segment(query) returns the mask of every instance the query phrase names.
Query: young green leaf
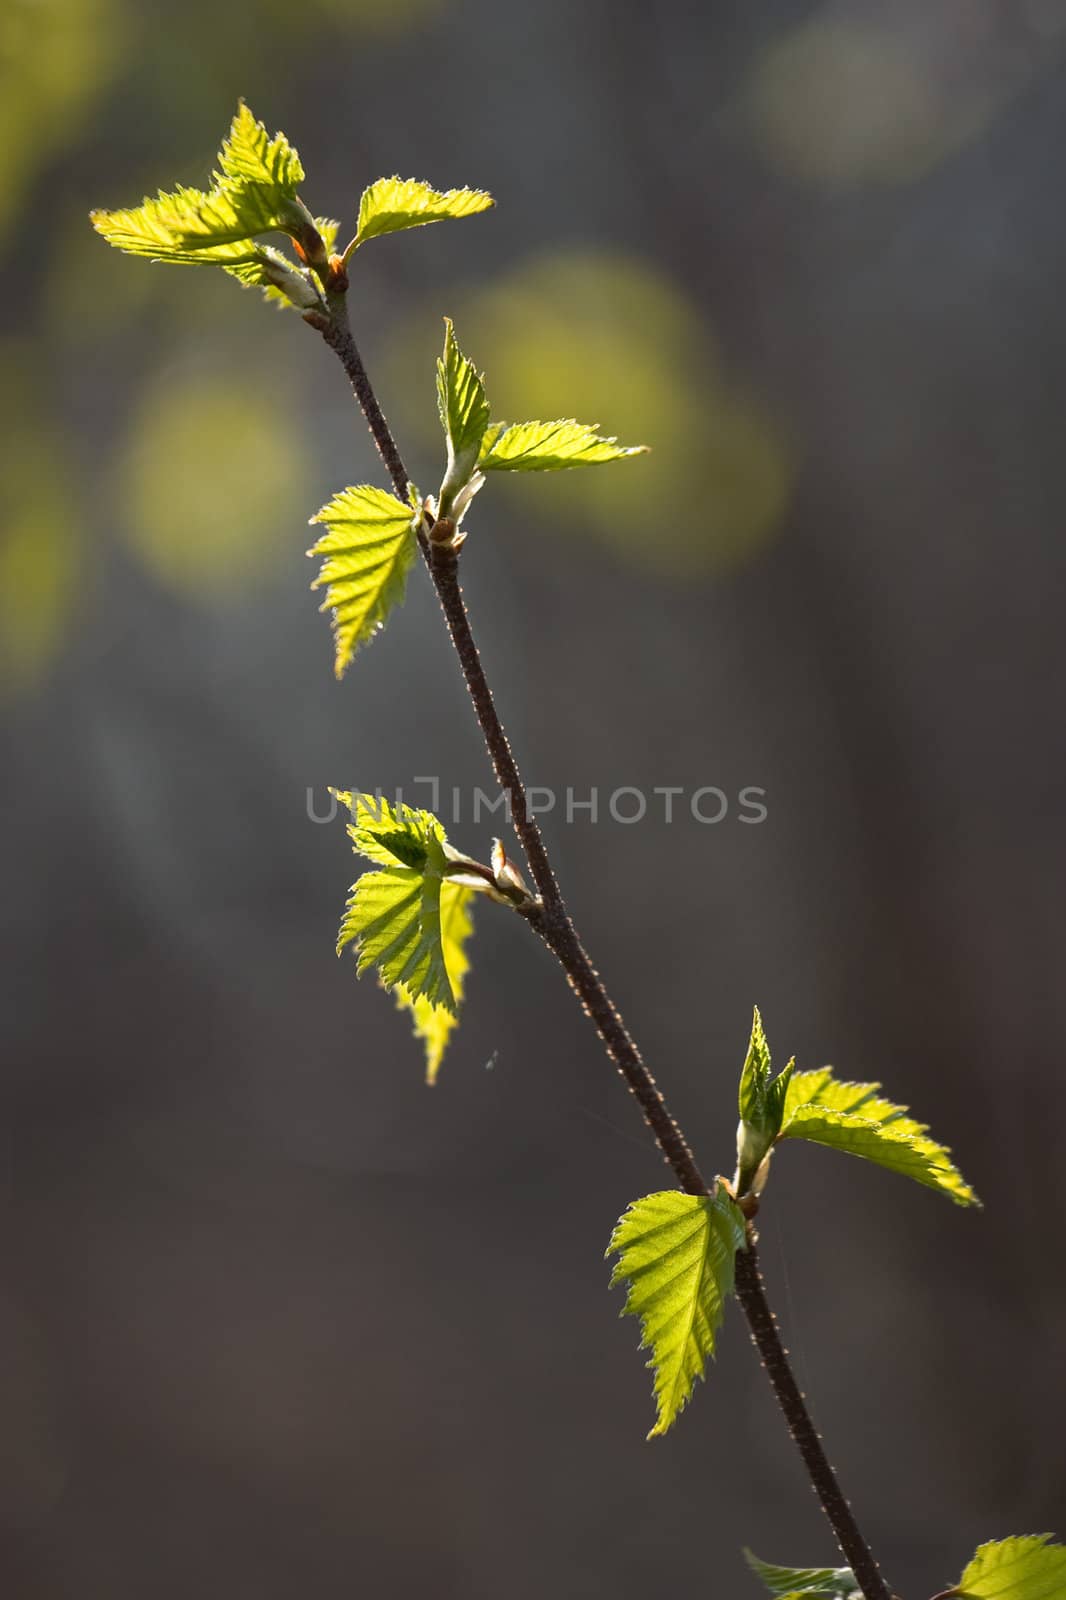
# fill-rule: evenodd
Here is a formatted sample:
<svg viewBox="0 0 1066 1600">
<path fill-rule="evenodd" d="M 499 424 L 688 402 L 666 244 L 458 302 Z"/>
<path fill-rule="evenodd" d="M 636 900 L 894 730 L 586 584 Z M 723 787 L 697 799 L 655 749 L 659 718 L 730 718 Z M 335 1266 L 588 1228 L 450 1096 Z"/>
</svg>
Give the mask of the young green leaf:
<svg viewBox="0 0 1066 1600">
<path fill-rule="evenodd" d="M 229 265 L 258 259 L 258 254 L 232 195 L 224 191 L 203 192 L 181 187 L 171 193 L 160 192 L 156 197 L 146 197 L 141 207 L 115 211 L 95 210 L 89 214 L 94 227 L 113 247 L 158 261 L 181 264 Z"/>
<path fill-rule="evenodd" d="M 365 485 L 346 489 L 316 513 L 310 522 L 325 524 L 328 530 L 307 553 L 326 557 L 311 588 L 327 587 L 323 610 L 332 609 L 335 644 L 335 674 L 341 678 L 358 648 L 379 633 L 393 607 L 404 602 L 407 574 L 418 549 L 411 508 L 380 488 Z"/>
<path fill-rule="evenodd" d="M 860 1588 L 850 1568 L 831 1569 L 791 1568 L 771 1565 L 761 1561 L 749 1550 L 744 1550 L 745 1557 L 754 1573 L 779 1600 L 847 1600 L 860 1593 Z"/>
<path fill-rule="evenodd" d="M 1066 1593 L 1066 1546 L 1051 1543 L 1051 1534 L 1014 1537 L 981 1545 L 964 1571 L 953 1594 L 965 1600 L 1061 1600 Z"/>
<path fill-rule="evenodd" d="M 487 192 L 465 188 L 440 192 L 423 182 L 395 177 L 378 179 L 363 192 L 360 204 L 357 234 L 348 252 L 375 237 L 452 218 L 459 219 L 479 213 L 494 206 L 495 202 Z"/>
<path fill-rule="evenodd" d="M 830 1067 L 815 1071 L 794 1074 L 788 1087 L 779 1139 L 801 1138 L 853 1154 L 897 1172 L 942 1193 L 959 1205 L 979 1205 L 978 1197 L 953 1164 L 949 1150 L 929 1137 L 927 1127 L 910 1116 L 906 1107 L 895 1104 L 880 1095 L 880 1083 L 850 1083 L 835 1078 Z"/>
<path fill-rule="evenodd" d="M 738 1197 L 760 1189 L 767 1173 L 763 1165 L 781 1128 L 786 1096 L 795 1061 L 790 1061 L 776 1079 L 772 1076 L 771 1059 L 760 1013 L 755 1007 L 750 1041 L 741 1076 L 738 1095 L 740 1118 L 737 1135 L 738 1163 L 734 1189 Z"/>
<path fill-rule="evenodd" d="M 473 932 L 470 902 L 474 892 L 468 887 L 447 879 L 441 885 L 440 910 L 441 934 L 444 962 L 457 1008 L 463 1000 L 466 975 L 471 965 L 464 946 Z M 435 1084 L 450 1036 L 457 1023 L 457 1015 L 446 1006 L 434 1004 L 424 997 L 413 997 L 403 985 L 396 988 L 397 1003 L 412 1013 L 415 1034 L 423 1041 L 426 1053 L 426 1082 Z"/>
<path fill-rule="evenodd" d="M 447 967 L 442 926 L 442 885 L 448 866 L 447 840 L 440 824 L 431 814 L 360 793 L 337 792 L 337 798 L 351 809 L 352 821 L 347 828 L 355 850 L 383 869 L 365 873 L 351 886 L 338 938 L 338 955 L 350 941 L 356 945 L 358 975 L 376 965 L 385 988 L 401 988 L 408 1004 L 422 999 L 455 1015 L 458 1002 Z"/>
<path fill-rule="evenodd" d="M 619 1254 L 610 1285 L 627 1282 L 628 1292 L 623 1313 L 641 1317 L 642 1346 L 651 1349 L 658 1419 L 648 1438 L 665 1433 L 683 1409 L 714 1348 L 726 1297 L 732 1292 L 735 1254 L 745 1243 L 745 1222 L 721 1183 L 711 1196 L 695 1196 L 671 1190 L 643 1197 L 628 1208 L 614 1230 L 607 1252 Z"/>
<path fill-rule="evenodd" d="M 298 155 L 281 133 L 271 138 L 242 101 L 222 149 L 212 189 L 207 192 L 180 186 L 174 192 L 146 198 L 140 207 L 116 211 L 97 210 L 90 214 L 93 225 L 113 247 L 169 263 L 218 265 L 231 269 L 244 264 L 266 264 L 267 259 L 253 242 L 257 236 L 277 230 L 296 238 L 303 237 L 311 220 L 295 193 L 304 176 Z"/>
<path fill-rule="evenodd" d="M 431 813 L 411 808 L 398 801 L 394 804 L 382 795 L 353 791 L 330 790 L 338 801 L 349 810 L 352 819 L 346 828 L 356 852 L 375 864 L 392 867 L 398 862 L 420 872 L 430 857 L 429 840 L 436 840 L 443 848 L 445 837 L 441 825 Z"/>
<path fill-rule="evenodd" d="M 338 954 L 350 940 L 357 944 L 357 970 L 360 977 L 370 966 L 376 966 L 387 989 L 402 985 L 409 995 L 454 1010 L 455 1003 L 443 960 L 440 937 L 440 877 L 432 873 L 419 873 L 401 866 L 364 874 L 352 885 L 338 939 Z"/>
<path fill-rule="evenodd" d="M 605 463 L 645 453 L 647 446 L 621 447 L 614 438 L 598 435 L 595 425 L 584 425 L 569 418 L 547 422 L 532 421 L 516 424 L 494 423 L 484 436 L 478 466 L 481 471 L 548 471 Z"/>
<path fill-rule="evenodd" d="M 257 121 L 248 106 L 241 101 L 219 155 L 220 179 L 235 189 L 254 187 L 279 198 L 294 196 L 305 175 L 299 155 L 280 131 L 271 140 L 263 123 Z"/>
<path fill-rule="evenodd" d="M 447 465 L 438 500 L 437 512 L 441 516 L 455 516 L 457 498 L 470 484 L 475 475 L 482 439 L 488 426 L 490 413 L 482 379 L 456 342 L 452 322 L 445 318 L 445 339 L 443 353 L 437 362 L 436 380 L 438 408 L 447 446 Z"/>
<path fill-rule="evenodd" d="M 748 1049 L 743 1067 L 739 1088 L 739 1107 L 740 1115 L 750 1121 L 756 1120 L 764 1104 L 766 1091 L 772 1076 L 772 1060 L 759 1009 L 755 1006 Z"/>
</svg>

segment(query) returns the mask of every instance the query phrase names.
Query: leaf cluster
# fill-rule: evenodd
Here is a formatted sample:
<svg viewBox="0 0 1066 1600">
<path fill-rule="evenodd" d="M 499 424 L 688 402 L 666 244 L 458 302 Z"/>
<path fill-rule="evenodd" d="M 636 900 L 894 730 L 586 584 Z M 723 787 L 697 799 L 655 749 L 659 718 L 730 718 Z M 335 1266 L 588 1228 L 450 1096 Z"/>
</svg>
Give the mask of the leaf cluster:
<svg viewBox="0 0 1066 1600">
<path fill-rule="evenodd" d="M 957 1170 L 946 1147 L 930 1137 L 927 1126 L 911 1117 L 907 1108 L 882 1096 L 880 1083 L 844 1081 L 836 1078 L 831 1067 L 796 1073 L 794 1058 L 775 1079 L 761 1018 L 757 1007 L 739 1086 L 738 1162 L 734 1188 L 738 1197 L 762 1192 L 774 1147 L 786 1139 L 802 1139 L 860 1157 L 937 1190 L 961 1206 L 979 1205 L 976 1193 Z"/>
<path fill-rule="evenodd" d="M 761 1193 L 775 1144 L 790 1138 L 803 1138 L 862 1157 L 936 1190 L 961 1205 L 978 1205 L 976 1194 L 951 1162 L 950 1156 L 904 1108 L 881 1096 L 878 1084 L 841 1082 L 829 1068 L 796 1073 L 792 1059 L 776 1078 L 760 1013 L 756 1007 L 739 1083 L 738 1169 L 732 1185 L 718 1179 L 712 1196 L 692 1196 L 672 1191 L 648 1195 L 631 1206 L 616 1227 L 607 1252 L 618 1256 L 610 1282 L 630 1285 L 623 1311 L 641 1318 L 642 1344 L 650 1349 L 658 1417 L 653 1433 L 664 1433 L 681 1412 L 714 1349 L 724 1303 L 732 1289 L 736 1250 L 748 1247 L 742 1203 Z"/>
<path fill-rule="evenodd" d="M 281 132 L 271 137 L 242 100 L 220 150 L 210 189 L 204 190 L 183 186 L 145 198 L 140 206 L 112 211 L 100 209 L 89 213 L 94 227 L 113 247 L 163 263 L 219 266 L 245 285 L 260 287 L 270 300 L 305 311 L 327 311 L 326 291 L 334 282 L 334 249 L 340 224 L 326 217 L 313 217 L 297 193 L 306 176 L 298 153 Z M 495 203 L 483 190 L 455 189 L 441 192 L 421 180 L 393 178 L 373 182 L 361 196 L 356 234 L 338 261 L 342 267 L 358 247 L 373 237 L 438 221 L 475 215 Z M 273 232 L 286 235 L 295 249 L 296 261 L 262 239 Z"/>
<path fill-rule="evenodd" d="M 466 861 L 451 849 L 439 821 L 430 813 L 364 793 L 335 791 L 338 800 L 348 808 L 352 819 L 347 828 L 355 852 L 374 864 L 376 870 L 363 872 L 349 890 L 337 940 L 338 956 L 349 944 L 355 947 L 358 975 L 376 967 L 381 982 L 413 1016 L 415 1034 L 425 1043 L 428 1080 L 434 1081 L 451 1031 L 456 1023 L 469 961 L 465 947 L 473 929 L 469 903 L 475 891 L 462 870 Z"/>
<path fill-rule="evenodd" d="M 1051 1542 L 1050 1534 L 1013 1537 L 980 1545 L 955 1586 L 941 1592 L 961 1600 L 1060 1600 L 1066 1592 L 1066 1547 Z M 861 1591 L 850 1568 L 836 1569 L 793 1568 L 769 1565 L 745 1550 L 749 1566 L 776 1600 L 849 1600 Z"/>
</svg>

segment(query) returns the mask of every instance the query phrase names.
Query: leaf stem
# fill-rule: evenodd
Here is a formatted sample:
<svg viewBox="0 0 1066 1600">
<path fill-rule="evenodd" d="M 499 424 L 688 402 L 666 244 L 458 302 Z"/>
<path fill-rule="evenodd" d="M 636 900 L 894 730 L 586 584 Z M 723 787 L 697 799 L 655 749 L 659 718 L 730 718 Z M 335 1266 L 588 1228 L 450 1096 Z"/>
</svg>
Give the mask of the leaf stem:
<svg viewBox="0 0 1066 1600">
<path fill-rule="evenodd" d="M 420 546 L 435 587 L 498 783 L 507 797 L 510 818 L 542 903 L 522 913 L 559 962 L 604 1045 L 638 1102 L 664 1158 L 687 1193 L 704 1195 L 710 1192 L 691 1151 L 609 993 L 583 947 L 562 896 L 538 824 L 527 803 L 525 790 L 477 649 L 458 577 L 458 551 L 446 545 L 435 544 L 420 533 Z M 753 1240 L 736 1257 L 736 1293 L 775 1394 L 823 1510 L 867 1600 L 892 1600 L 876 1563 L 836 1479 L 795 1378 L 766 1297 Z M 304 316 L 340 359 L 399 499 L 408 500 L 410 477 L 368 377 L 351 330 L 343 291 L 329 294 L 329 318 L 310 311 Z"/>
</svg>

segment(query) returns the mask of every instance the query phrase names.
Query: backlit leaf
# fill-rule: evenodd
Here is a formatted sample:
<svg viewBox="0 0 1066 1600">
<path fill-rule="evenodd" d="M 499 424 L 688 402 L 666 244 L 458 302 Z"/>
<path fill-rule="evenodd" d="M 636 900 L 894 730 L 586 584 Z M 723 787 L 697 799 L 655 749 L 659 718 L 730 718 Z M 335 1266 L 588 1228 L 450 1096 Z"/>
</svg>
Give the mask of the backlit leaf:
<svg viewBox="0 0 1066 1600">
<path fill-rule="evenodd" d="M 539 471 L 562 470 L 584 465 L 602 464 L 646 453 L 647 446 L 620 446 L 615 438 L 599 435 L 595 425 L 581 424 L 570 418 L 547 422 L 531 421 L 517 424 L 494 423 L 484 436 L 478 466 L 481 471 Z"/>
<path fill-rule="evenodd" d="M 473 932 L 471 908 L 473 892 L 470 888 L 446 879 L 442 884 L 440 903 L 441 935 L 445 965 L 457 1008 L 463 1000 L 465 980 L 470 964 L 464 945 Z M 412 1013 L 415 1035 L 422 1039 L 426 1053 L 426 1077 L 429 1084 L 435 1083 L 450 1036 L 458 1021 L 456 1013 L 444 1005 L 436 1005 L 424 997 L 414 999 L 402 985 L 396 989 L 397 1003 Z"/>
<path fill-rule="evenodd" d="M 607 1252 L 619 1255 L 610 1284 L 628 1283 L 628 1293 L 623 1312 L 641 1318 L 642 1346 L 650 1349 L 658 1417 L 649 1437 L 665 1433 L 683 1409 L 714 1350 L 727 1296 L 732 1292 L 735 1254 L 745 1243 L 745 1220 L 720 1183 L 713 1195 L 695 1196 L 677 1191 L 660 1192 L 642 1198 L 628 1208 L 614 1230 Z"/>
<path fill-rule="evenodd" d="M 381 870 L 366 872 L 351 886 L 338 938 L 338 955 L 350 942 L 355 944 L 359 975 L 374 965 L 386 989 L 401 987 L 408 1003 L 423 999 L 454 1014 L 458 1003 L 447 969 L 443 944 L 441 895 L 448 860 L 445 835 L 439 821 L 429 813 L 356 792 L 337 794 L 350 807 L 353 819 L 347 828 L 355 850 L 381 866 Z"/>
<path fill-rule="evenodd" d="M 481 442 L 489 422 L 489 407 L 482 380 L 473 364 L 466 358 L 455 339 L 451 321 L 446 319 L 444 354 L 437 360 L 437 390 L 438 408 L 447 446 L 447 466 L 439 497 L 438 514 L 452 516 L 457 496 L 469 485 L 476 471 Z"/>
<path fill-rule="evenodd" d="M 241 101 L 219 155 L 220 178 L 238 189 L 251 186 L 280 195 L 293 196 L 304 179 L 305 173 L 297 152 L 280 131 L 270 138 L 264 125 L 256 120 L 248 106 Z"/>
<path fill-rule="evenodd" d="M 114 211 L 97 210 L 90 214 L 94 226 L 109 243 L 124 251 L 171 263 L 220 265 L 231 268 L 265 261 L 253 241 L 257 236 L 278 230 L 300 238 L 310 220 L 295 192 L 304 175 L 298 155 L 281 133 L 271 137 L 242 102 L 221 151 L 212 189 L 206 192 L 181 186 L 172 192 L 146 198 L 140 207 Z"/>
<path fill-rule="evenodd" d="M 496 204 L 487 192 L 465 188 L 438 191 L 422 181 L 395 177 L 378 179 L 363 192 L 360 204 L 358 226 L 354 246 L 361 245 L 371 238 L 452 218 L 459 219 L 482 212 Z"/>
<path fill-rule="evenodd" d="M 737 1137 L 738 1161 L 735 1193 L 742 1197 L 753 1188 L 757 1190 L 765 1179 L 765 1169 L 760 1169 L 780 1130 L 788 1087 L 795 1063 L 791 1060 L 775 1079 L 772 1074 L 771 1058 L 759 1010 L 755 1007 L 749 1045 L 741 1075 L 738 1095 L 740 1118 Z"/>
<path fill-rule="evenodd" d="M 1066 1593 L 1066 1546 L 1051 1543 L 1051 1534 L 1014 1537 L 980 1546 L 963 1573 L 955 1593 L 967 1600 L 1061 1600 Z"/>
<path fill-rule="evenodd" d="M 852 1570 L 848 1567 L 835 1569 L 793 1568 L 776 1566 L 763 1562 L 747 1549 L 744 1554 L 752 1570 L 772 1594 L 782 1600 L 848 1600 L 861 1592 Z"/>
<path fill-rule="evenodd" d="M 961 1205 L 979 1205 L 978 1197 L 953 1164 L 949 1150 L 929 1137 L 927 1127 L 910 1116 L 907 1108 L 883 1098 L 878 1083 L 852 1083 L 837 1079 L 829 1067 L 815 1071 L 794 1074 L 788 1087 L 780 1139 L 801 1138 L 862 1157 L 934 1189 Z"/>
<path fill-rule="evenodd" d="M 417 538 L 412 526 L 412 508 L 380 488 L 366 485 L 346 489 L 321 509 L 310 521 L 324 524 L 328 530 L 307 553 L 324 557 L 323 565 L 311 588 L 326 587 L 324 607 L 333 611 L 336 676 L 340 679 L 359 647 L 380 632 L 390 611 L 404 600 L 407 574 L 417 552 Z"/>
</svg>

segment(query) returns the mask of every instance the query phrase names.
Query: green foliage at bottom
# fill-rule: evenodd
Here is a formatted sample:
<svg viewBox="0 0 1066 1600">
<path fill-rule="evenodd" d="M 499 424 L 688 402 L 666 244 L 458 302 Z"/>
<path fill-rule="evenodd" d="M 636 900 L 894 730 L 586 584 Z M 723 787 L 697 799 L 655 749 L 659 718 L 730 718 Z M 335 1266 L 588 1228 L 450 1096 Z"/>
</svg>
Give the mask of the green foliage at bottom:
<svg viewBox="0 0 1066 1600">
<path fill-rule="evenodd" d="M 1013 1537 L 980 1545 L 955 1587 L 943 1592 L 962 1600 L 1062 1600 L 1066 1595 L 1066 1547 L 1052 1543 L 1050 1534 Z M 776 1600 L 849 1600 L 861 1591 L 850 1568 L 834 1569 L 789 1568 L 769 1565 L 745 1550 L 749 1565 Z"/>
<path fill-rule="evenodd" d="M 859 1586 L 850 1568 L 795 1568 L 776 1566 L 763 1562 L 750 1551 L 745 1549 L 744 1554 L 752 1570 L 778 1600 L 848 1600 L 859 1593 Z"/>
<path fill-rule="evenodd" d="M 955 1592 L 968 1600 L 1062 1600 L 1066 1593 L 1066 1547 L 1051 1543 L 1051 1534 L 1012 1537 L 980 1546 L 963 1573 Z"/>
</svg>

